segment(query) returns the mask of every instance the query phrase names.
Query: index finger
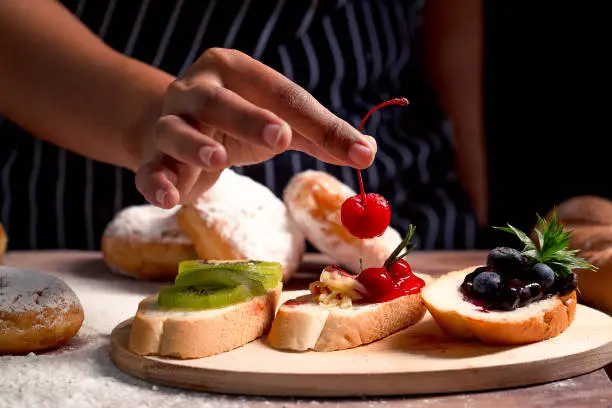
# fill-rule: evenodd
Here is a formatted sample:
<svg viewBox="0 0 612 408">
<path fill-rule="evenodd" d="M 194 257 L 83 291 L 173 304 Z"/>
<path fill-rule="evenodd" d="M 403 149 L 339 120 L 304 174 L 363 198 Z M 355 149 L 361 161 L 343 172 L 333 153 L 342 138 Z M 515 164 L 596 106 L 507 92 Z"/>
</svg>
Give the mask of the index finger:
<svg viewBox="0 0 612 408">
<path fill-rule="evenodd" d="M 193 69 L 197 69 L 200 64 L 217 73 L 226 87 L 252 103 L 277 114 L 299 133 L 315 144 L 322 147 L 339 160 L 359 168 L 368 167 L 374 159 L 375 152 L 365 136 L 352 126 L 329 111 L 305 90 L 275 70 L 239 51 L 238 50 L 208 49 Z"/>
</svg>

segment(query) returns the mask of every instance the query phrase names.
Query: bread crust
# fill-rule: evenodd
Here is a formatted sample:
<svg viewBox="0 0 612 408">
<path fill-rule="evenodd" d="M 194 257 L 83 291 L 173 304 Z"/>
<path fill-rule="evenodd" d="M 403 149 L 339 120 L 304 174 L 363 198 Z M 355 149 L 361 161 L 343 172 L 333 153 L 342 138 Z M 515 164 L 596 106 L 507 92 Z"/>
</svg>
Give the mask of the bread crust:
<svg viewBox="0 0 612 408">
<path fill-rule="evenodd" d="M 348 349 L 371 343 L 417 323 L 424 317 L 426 309 L 420 293 L 397 298 L 387 302 L 354 306 L 346 309 L 335 307 L 320 306 L 313 295 L 307 295 L 297 298 L 298 304 L 292 304 L 293 300 L 285 303 L 279 308 L 267 338 L 268 343 L 271 347 L 282 350 L 303 351 L 312 350 L 320 352 L 328 352 Z"/>
<path fill-rule="evenodd" d="M 382 236 L 365 240 L 357 239 L 350 234 L 341 223 L 340 214 L 341 207 L 344 201 L 356 193 L 350 188 L 326 172 L 307 170 L 292 177 L 284 191 L 283 199 L 292 216 L 310 243 L 320 251 L 350 271 L 357 273 L 361 270 L 360 257 L 363 263 L 363 268 L 378 267 L 383 264 L 387 257 L 401 242 L 401 237 L 395 229 L 389 226 Z"/>
<path fill-rule="evenodd" d="M 567 329 L 574 320 L 577 300 L 575 291 L 566 296 L 554 296 L 548 300 L 535 302 L 527 308 L 520 308 L 513 311 L 492 311 L 485 313 L 477 310 L 478 308 L 463 300 L 459 289 L 464 277 L 479 266 L 476 266 L 444 274 L 423 289 L 423 299 L 430 313 L 439 326 L 451 336 L 465 340 L 479 340 L 487 344 L 496 345 L 517 345 L 533 343 L 555 337 Z M 452 289 L 456 293 L 449 293 Z"/>
<path fill-rule="evenodd" d="M 280 296 L 282 284 L 280 284 L 266 294 L 225 308 L 202 310 L 165 310 L 157 308 L 157 295 L 151 295 L 140 302 L 136 315 L 132 323 L 129 340 L 129 349 L 134 353 L 140 355 L 154 355 L 184 359 L 202 358 L 226 352 L 244 345 L 262 336 L 269 331 Z"/>
</svg>

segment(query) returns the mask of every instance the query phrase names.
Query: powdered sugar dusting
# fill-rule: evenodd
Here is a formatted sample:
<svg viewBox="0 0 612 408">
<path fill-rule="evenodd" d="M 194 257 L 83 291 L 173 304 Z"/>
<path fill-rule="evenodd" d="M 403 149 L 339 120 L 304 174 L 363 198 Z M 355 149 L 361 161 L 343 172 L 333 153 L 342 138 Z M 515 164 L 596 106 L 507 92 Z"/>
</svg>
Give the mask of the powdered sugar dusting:
<svg viewBox="0 0 612 408">
<path fill-rule="evenodd" d="M 291 217 L 284 203 L 279 199 L 266 187 L 245 176 L 240 175 L 227 168 L 222 174 L 218 182 L 199 199 L 195 205 L 204 221 L 209 227 L 214 223 L 221 222 L 224 226 L 219 232 L 224 240 L 233 244 L 234 248 L 248 258 L 257 260 L 274 261 L 281 263 L 285 269 L 294 270 L 297 266 L 305 247 L 305 238 Z"/>
<path fill-rule="evenodd" d="M 136 236 L 141 237 L 144 241 L 181 242 L 190 243 L 189 239 L 179 227 L 177 222 L 176 215 L 180 208 L 179 206 L 169 210 L 159 208 L 149 204 L 127 207 L 116 214 L 105 230 L 105 235 L 112 236 Z"/>
<path fill-rule="evenodd" d="M 0 270 L 0 312 L 18 313 L 35 312 L 39 313 L 45 308 L 59 309 L 59 314 L 72 306 L 79 305 L 79 301 L 74 293 L 66 283 L 54 276 L 46 274 L 33 270 L 5 267 L 1 265 Z"/>
</svg>

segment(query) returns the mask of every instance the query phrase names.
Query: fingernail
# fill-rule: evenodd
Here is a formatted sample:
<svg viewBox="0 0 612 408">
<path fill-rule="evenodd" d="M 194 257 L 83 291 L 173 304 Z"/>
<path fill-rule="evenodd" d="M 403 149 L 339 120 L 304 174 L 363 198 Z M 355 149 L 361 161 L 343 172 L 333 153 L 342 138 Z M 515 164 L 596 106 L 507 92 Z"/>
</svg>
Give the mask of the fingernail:
<svg viewBox="0 0 612 408">
<path fill-rule="evenodd" d="M 269 124 L 264 127 L 263 132 L 263 138 L 267 145 L 272 148 L 276 148 L 278 144 L 280 138 L 282 134 L 282 126 L 278 124 Z"/>
<path fill-rule="evenodd" d="M 373 150 L 362 144 L 354 143 L 350 148 L 348 154 L 350 160 L 355 164 L 359 166 L 368 166 L 372 162 L 373 158 Z"/>
<path fill-rule="evenodd" d="M 159 189 L 156 193 L 156 199 L 159 205 L 163 206 L 161 207 L 165 207 L 167 206 L 165 202 L 167 195 L 168 197 L 168 192 L 163 189 Z"/>
<path fill-rule="evenodd" d="M 177 181 L 177 175 L 173 172 L 168 170 L 164 170 L 164 174 L 171 184 L 176 185 Z"/>
<path fill-rule="evenodd" d="M 367 135 L 366 134 L 366 138 L 368 142 L 372 147 L 373 148 L 375 152 L 377 149 L 377 143 L 374 137 Z"/>
<path fill-rule="evenodd" d="M 199 155 L 200 159 L 205 166 L 210 166 L 212 157 L 215 152 L 216 148 L 214 147 L 202 147 L 199 151 Z"/>
</svg>

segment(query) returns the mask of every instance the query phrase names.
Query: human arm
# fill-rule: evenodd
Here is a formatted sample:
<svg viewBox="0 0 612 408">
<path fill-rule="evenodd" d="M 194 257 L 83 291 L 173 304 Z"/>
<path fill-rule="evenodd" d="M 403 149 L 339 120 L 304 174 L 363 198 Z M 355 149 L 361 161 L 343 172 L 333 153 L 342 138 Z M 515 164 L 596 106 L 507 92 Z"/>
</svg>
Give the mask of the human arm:
<svg viewBox="0 0 612 408">
<path fill-rule="evenodd" d="M 455 156 L 459 178 L 467 192 L 476 212 L 480 225 L 487 225 L 489 209 L 489 195 L 483 112 L 483 7 L 482 0 L 467 0 L 463 1 L 445 0 L 430 0 L 424 9 L 425 57 L 428 74 L 440 100 L 442 106 L 452 123 L 455 140 Z"/>
<path fill-rule="evenodd" d="M 213 49 L 205 53 L 180 79 L 113 51 L 57 2 L 34 0 L 0 1 L 0 113 L 38 137 L 91 158 L 129 168 L 136 173 L 136 186 L 151 203 L 166 207 L 191 200 L 213 184 L 224 167 L 263 161 L 287 149 L 301 150 L 328 162 L 363 168 L 372 162 L 376 145 L 344 121 L 333 115 L 305 91 L 275 71 L 237 51 Z M 267 146 L 264 129 L 271 124 L 276 141 L 274 148 Z"/>
<path fill-rule="evenodd" d="M 140 157 L 137 135 L 144 133 L 159 113 L 164 94 L 173 77 L 146 65 L 124 57 L 106 45 L 58 2 L 45 0 L 10 0 L 0 2 L 0 104 L 0 113 L 36 136 L 88 157 L 134 170 L 138 169 Z"/>
</svg>

